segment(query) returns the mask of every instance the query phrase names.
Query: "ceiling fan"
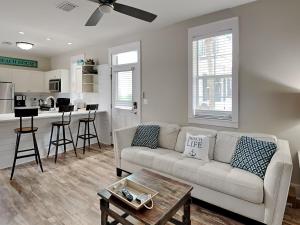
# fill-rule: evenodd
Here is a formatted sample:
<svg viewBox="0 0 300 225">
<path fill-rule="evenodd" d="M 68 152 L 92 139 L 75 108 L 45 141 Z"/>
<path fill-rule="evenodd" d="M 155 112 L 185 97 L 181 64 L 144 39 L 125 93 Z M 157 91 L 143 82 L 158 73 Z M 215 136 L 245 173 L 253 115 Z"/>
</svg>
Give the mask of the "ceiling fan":
<svg viewBox="0 0 300 225">
<path fill-rule="evenodd" d="M 112 12 L 113 10 L 126 15 L 149 22 L 153 22 L 156 19 L 157 15 L 147 12 L 143 10 L 126 5 L 115 2 L 118 0 L 88 0 L 99 4 L 99 6 L 94 12 L 88 20 L 85 26 L 96 26 L 104 14 Z"/>
</svg>

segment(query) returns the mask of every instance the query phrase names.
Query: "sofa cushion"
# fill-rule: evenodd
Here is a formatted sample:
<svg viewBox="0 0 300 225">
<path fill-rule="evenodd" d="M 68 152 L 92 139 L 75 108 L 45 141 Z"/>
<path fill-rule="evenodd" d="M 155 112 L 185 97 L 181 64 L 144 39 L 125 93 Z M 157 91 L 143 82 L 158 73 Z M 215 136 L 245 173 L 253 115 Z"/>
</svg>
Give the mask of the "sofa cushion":
<svg viewBox="0 0 300 225">
<path fill-rule="evenodd" d="M 142 147 L 130 147 L 122 150 L 121 155 L 122 159 L 134 164 L 147 168 L 155 170 L 162 173 L 168 174 L 173 176 L 201 186 L 233 196 L 240 199 L 248 201 L 253 203 L 260 204 L 263 202 L 263 180 L 253 174 L 243 170 L 231 167 L 229 164 L 219 162 L 212 160 L 209 162 L 184 157 L 181 153 L 171 150 L 159 148 L 155 150 Z"/>
<path fill-rule="evenodd" d="M 138 146 L 147 147 L 152 149 L 156 149 L 158 147 L 159 139 L 160 126 L 156 125 L 142 125 L 138 126 L 132 142 L 132 146 Z"/>
<path fill-rule="evenodd" d="M 238 142 L 236 149 L 231 162 L 231 166 L 245 170 L 250 172 L 264 179 L 265 174 L 268 166 L 271 160 L 277 149 L 277 145 L 272 142 L 261 141 L 250 137 L 242 136 Z"/>
<path fill-rule="evenodd" d="M 215 147 L 213 159 L 217 161 L 226 163 L 230 163 L 236 148 L 237 143 L 242 136 L 246 136 L 254 138 L 262 141 L 266 141 L 270 142 L 277 143 L 277 139 L 275 136 L 266 134 L 252 133 L 246 133 L 230 132 L 222 131 L 217 133 L 217 135 Z"/>
<path fill-rule="evenodd" d="M 177 153 L 177 155 L 174 155 L 177 159 L 183 157 L 178 153 L 173 150 L 163 149 L 164 148 L 151 149 L 144 147 L 129 147 L 124 149 L 123 149 L 121 153 L 121 158 L 126 160 L 127 161 L 134 163 L 147 168 L 153 168 L 154 157 L 158 158 L 162 156 L 167 159 L 171 158 L 172 153 Z M 159 170 L 160 163 L 156 163 L 156 168 L 157 166 Z M 168 156 L 168 157 L 165 156 L 169 155 Z M 163 166 L 165 165 L 160 165 Z"/>
<path fill-rule="evenodd" d="M 186 134 L 188 133 L 194 135 L 204 135 L 208 137 L 209 137 L 209 159 L 213 159 L 213 155 L 217 131 L 213 130 L 200 128 L 194 127 L 182 127 L 178 135 L 177 142 L 175 148 L 176 151 L 183 153 L 185 148 Z"/>
<path fill-rule="evenodd" d="M 180 126 L 179 126 L 175 124 L 165 124 L 161 123 L 160 126 L 159 143 L 159 147 L 163 148 L 170 149 L 174 150 L 175 148 L 176 143 L 179 131 L 180 131 Z"/>
<path fill-rule="evenodd" d="M 158 125 L 160 126 L 159 141 L 159 147 L 163 148 L 170 149 L 174 150 L 175 148 L 176 143 L 179 131 L 180 131 L 180 126 L 176 124 L 172 124 L 160 122 L 148 122 L 144 124 L 151 125 Z"/>
<path fill-rule="evenodd" d="M 261 204 L 263 201 L 263 180 L 253 174 L 243 170 L 235 168 L 233 168 L 228 164 L 215 161 L 206 162 L 193 159 L 189 158 L 185 158 L 182 160 L 177 161 L 174 167 L 172 175 L 179 178 L 198 185 L 226 194 L 257 204 Z"/>
</svg>

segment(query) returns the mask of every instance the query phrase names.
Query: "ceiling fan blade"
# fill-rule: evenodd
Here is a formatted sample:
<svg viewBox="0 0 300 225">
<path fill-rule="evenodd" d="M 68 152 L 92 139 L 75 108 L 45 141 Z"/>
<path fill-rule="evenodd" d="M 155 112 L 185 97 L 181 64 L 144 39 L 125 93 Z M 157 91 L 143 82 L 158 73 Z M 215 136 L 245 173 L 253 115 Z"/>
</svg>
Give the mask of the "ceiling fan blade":
<svg viewBox="0 0 300 225">
<path fill-rule="evenodd" d="M 138 19 L 140 19 L 148 22 L 152 22 L 156 19 L 157 15 L 141 10 L 130 6 L 125 5 L 118 3 L 114 3 L 114 10 L 123 14 L 134 17 Z"/>
<path fill-rule="evenodd" d="M 102 18 L 103 14 L 100 10 L 101 9 L 97 8 L 88 20 L 86 24 L 84 25 L 87 26 L 96 26 L 100 20 Z"/>
<path fill-rule="evenodd" d="M 87 0 L 93 2 L 100 4 L 100 1 L 98 0 Z"/>
</svg>

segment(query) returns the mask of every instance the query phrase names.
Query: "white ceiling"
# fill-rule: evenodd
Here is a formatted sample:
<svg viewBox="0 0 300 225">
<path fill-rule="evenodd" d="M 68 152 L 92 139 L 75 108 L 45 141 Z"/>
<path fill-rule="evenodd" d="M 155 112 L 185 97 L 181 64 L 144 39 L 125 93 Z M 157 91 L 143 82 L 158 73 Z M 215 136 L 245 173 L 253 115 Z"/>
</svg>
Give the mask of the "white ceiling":
<svg viewBox="0 0 300 225">
<path fill-rule="evenodd" d="M 69 13 L 56 8 L 57 4 L 65 0 L 2 0 L 0 9 L 0 50 L 13 51 L 21 51 L 14 46 L 6 46 L 1 44 L 4 40 L 13 42 L 20 41 L 34 42 L 35 46 L 30 52 L 33 54 L 50 57 L 56 55 L 96 43 L 102 40 L 137 32 L 161 28 L 187 19 L 254 1 L 255 0 L 154 0 L 118 0 L 118 2 L 139 8 L 157 14 L 158 18 L 152 23 L 143 22 L 138 20 L 116 12 L 105 15 L 96 27 L 85 27 L 84 24 L 92 13 L 96 8 L 98 4 L 84 0 L 68 0 L 80 6 Z M 19 34 L 18 31 L 24 31 L 24 35 Z M 72 45 L 68 45 L 67 42 L 72 42 Z M 49 37 L 51 41 L 45 39 Z"/>
</svg>

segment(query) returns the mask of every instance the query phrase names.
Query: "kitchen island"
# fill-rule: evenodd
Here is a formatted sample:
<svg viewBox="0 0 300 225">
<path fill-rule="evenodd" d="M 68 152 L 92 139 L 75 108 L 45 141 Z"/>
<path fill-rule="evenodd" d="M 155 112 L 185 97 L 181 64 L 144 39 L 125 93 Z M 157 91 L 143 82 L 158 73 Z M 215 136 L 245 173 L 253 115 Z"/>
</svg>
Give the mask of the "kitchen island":
<svg viewBox="0 0 300 225">
<path fill-rule="evenodd" d="M 16 140 L 16 136 L 14 129 L 19 127 L 19 118 L 15 118 L 13 112 L 8 114 L 0 114 L 0 169 L 10 167 L 12 166 Z M 36 135 L 41 158 L 46 158 L 48 149 L 50 139 L 51 125 L 52 122 L 61 120 L 62 113 L 55 111 L 41 111 L 37 117 L 34 117 L 34 126 L 39 128 Z M 107 112 L 99 110 L 96 115 L 96 120 L 95 122 L 99 137 L 101 143 L 109 144 L 111 143 L 110 136 L 110 119 Z M 77 132 L 78 126 L 78 120 L 88 116 L 88 111 L 82 110 L 72 112 L 72 118 L 70 126 L 73 134 L 74 141 L 76 141 Z M 31 147 L 33 146 L 31 133 L 27 135 L 22 135 L 19 149 L 33 148 Z M 17 164 L 35 160 L 33 156 L 32 158 L 29 158 L 18 160 Z M 30 118 L 24 118 L 23 126 L 30 126 Z M 55 150 L 55 146 L 51 146 L 50 157 L 54 154 Z M 83 143 L 81 139 L 79 139 L 78 144 L 78 148 L 82 147 Z M 73 145 L 67 145 L 67 151 L 73 150 Z M 63 152 L 63 146 L 60 146 L 59 151 L 60 153 Z M 70 132 L 66 132 L 66 138 L 70 139 L 69 133 Z M 96 139 L 91 139 L 91 144 L 96 143 Z M 83 134 L 83 128 L 85 127 L 81 126 L 81 134 Z M 56 138 L 56 128 L 54 131 L 54 135 Z M 82 154 L 82 151 L 78 151 L 79 154 Z M 92 128 L 90 132 L 93 132 Z"/>
</svg>

